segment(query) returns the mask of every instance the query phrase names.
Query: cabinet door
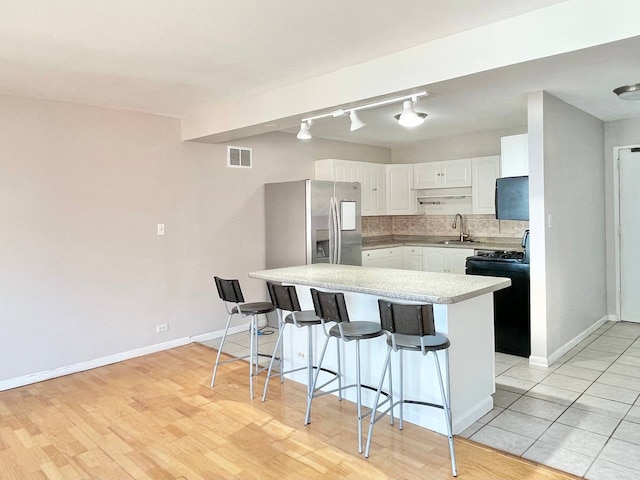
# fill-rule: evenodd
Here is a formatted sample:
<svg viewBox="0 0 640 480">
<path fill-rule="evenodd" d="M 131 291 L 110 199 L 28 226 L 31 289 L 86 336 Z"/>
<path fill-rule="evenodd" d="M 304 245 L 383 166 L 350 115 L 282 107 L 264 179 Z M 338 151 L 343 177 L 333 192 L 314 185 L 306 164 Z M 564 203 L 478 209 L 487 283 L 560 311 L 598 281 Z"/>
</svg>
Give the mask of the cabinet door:
<svg viewBox="0 0 640 480">
<path fill-rule="evenodd" d="M 524 176 L 529 175 L 528 154 L 528 134 L 520 134 L 501 138 L 501 176 L 505 177 L 516 176 Z"/>
<path fill-rule="evenodd" d="M 495 214 L 495 204 L 494 200 L 495 194 L 495 180 L 499 177 L 500 161 L 500 156 L 491 156 L 487 157 L 476 158 L 472 159 L 473 183 L 472 190 L 473 214 Z"/>
<path fill-rule="evenodd" d="M 345 161 L 346 177 L 348 182 L 362 182 L 362 168 L 363 162 Z"/>
<path fill-rule="evenodd" d="M 350 171 L 349 173 L 348 162 L 343 160 L 333 160 L 333 179 L 331 180 L 338 181 L 346 181 L 344 182 L 350 181 L 349 177 Z"/>
<path fill-rule="evenodd" d="M 362 266 L 372 267 L 393 268 L 397 268 L 402 269 L 404 264 L 404 256 L 402 247 L 396 247 L 392 248 L 387 248 L 368 250 L 362 252 Z"/>
<path fill-rule="evenodd" d="M 360 177 L 362 196 L 362 216 L 381 215 L 385 215 L 385 210 L 384 185 L 386 172 L 384 164 L 378 164 L 361 162 L 360 165 Z"/>
<path fill-rule="evenodd" d="M 416 210 L 416 198 L 412 183 L 413 177 L 413 164 L 398 164 L 396 165 L 386 165 L 386 184 L 387 214 L 391 215 L 414 214 Z"/>
<path fill-rule="evenodd" d="M 423 271 L 446 273 L 447 271 L 448 248 L 428 247 L 423 248 Z"/>
<path fill-rule="evenodd" d="M 414 188 L 419 189 L 439 188 L 441 181 L 441 174 L 442 162 L 431 162 L 427 163 L 414 164 Z"/>
<path fill-rule="evenodd" d="M 373 205 L 372 215 L 386 215 L 386 197 L 385 193 L 386 191 L 385 187 L 386 181 L 386 169 L 384 164 L 372 164 L 373 175 L 372 190 L 372 201 Z"/>
<path fill-rule="evenodd" d="M 362 199 L 361 212 L 363 216 L 376 215 L 376 201 L 374 187 L 376 181 L 375 176 L 374 165 L 370 164 L 363 164 L 361 170 L 361 197 Z"/>
<path fill-rule="evenodd" d="M 404 269 L 408 270 L 421 271 L 423 270 L 423 260 L 422 253 L 423 247 L 405 246 L 404 249 Z"/>
<path fill-rule="evenodd" d="M 461 274 L 465 274 L 466 258 L 474 255 L 474 249 L 462 249 L 452 248 L 449 258 L 449 264 L 448 269 L 450 273 Z"/>
<path fill-rule="evenodd" d="M 472 185 L 472 164 L 471 159 L 462 159 L 458 160 L 446 161 L 442 162 L 441 179 L 440 187 L 444 188 L 459 187 L 467 187 Z"/>
</svg>

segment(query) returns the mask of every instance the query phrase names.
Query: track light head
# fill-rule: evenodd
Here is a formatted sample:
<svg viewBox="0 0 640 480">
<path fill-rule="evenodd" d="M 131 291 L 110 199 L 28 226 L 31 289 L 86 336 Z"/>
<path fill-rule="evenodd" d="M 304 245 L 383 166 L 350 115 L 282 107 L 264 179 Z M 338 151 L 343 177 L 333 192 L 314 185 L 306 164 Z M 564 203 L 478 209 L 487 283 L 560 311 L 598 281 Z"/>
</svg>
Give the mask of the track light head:
<svg viewBox="0 0 640 480">
<path fill-rule="evenodd" d="M 312 120 L 309 120 L 301 122 L 300 130 L 297 135 L 297 139 L 304 140 L 308 140 L 312 138 L 312 136 L 309 130 L 312 124 Z"/>
<path fill-rule="evenodd" d="M 622 86 L 615 89 L 613 91 L 619 98 L 627 100 L 640 100 L 640 83 L 637 84 Z"/>
<path fill-rule="evenodd" d="M 366 123 L 361 120 L 355 110 L 350 111 L 350 119 L 351 123 L 350 127 L 350 131 L 354 131 L 366 126 Z"/>
<path fill-rule="evenodd" d="M 399 114 L 394 116 L 400 125 L 410 128 L 418 126 L 422 124 L 427 116 L 427 114 L 423 113 L 419 113 L 415 112 L 414 107 L 416 100 L 407 100 L 403 102 L 403 111 Z"/>
</svg>

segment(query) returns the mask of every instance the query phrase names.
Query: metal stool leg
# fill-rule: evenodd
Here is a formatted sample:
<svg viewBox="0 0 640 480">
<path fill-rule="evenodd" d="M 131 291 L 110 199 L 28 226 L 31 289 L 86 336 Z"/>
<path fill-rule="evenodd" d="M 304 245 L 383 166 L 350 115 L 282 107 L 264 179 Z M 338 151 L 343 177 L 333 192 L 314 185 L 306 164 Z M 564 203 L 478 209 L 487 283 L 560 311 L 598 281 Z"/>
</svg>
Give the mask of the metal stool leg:
<svg viewBox="0 0 640 480">
<path fill-rule="evenodd" d="M 307 385 L 308 395 L 312 393 L 313 369 L 313 328 L 310 324 L 307 328 L 307 337 L 308 342 L 307 349 Z"/>
<path fill-rule="evenodd" d="M 338 397 L 340 402 L 343 398 L 342 393 L 342 370 L 340 350 L 341 346 L 340 341 L 337 337 L 336 339 L 337 362 L 338 382 Z"/>
<path fill-rule="evenodd" d="M 220 357 L 222 350 L 228 331 L 230 324 L 231 319 L 233 315 L 229 314 L 221 341 L 220 345 L 219 345 L 213 372 L 211 381 L 210 388 L 213 388 L 219 364 Z"/>
<path fill-rule="evenodd" d="M 387 368 L 391 365 L 390 364 L 391 347 L 388 347 L 384 365 L 381 377 L 377 388 L 376 395 L 372 409 L 369 428 L 364 456 L 367 458 L 369 457 L 372 435 L 374 426 L 376 422 L 376 412 L 378 405 L 386 372 L 391 370 Z M 393 397 L 391 394 L 391 405 L 392 403 L 391 411 L 392 419 L 393 417 Z"/>
<path fill-rule="evenodd" d="M 403 416 L 404 394 L 404 365 L 403 367 L 404 359 L 403 360 L 404 354 L 403 350 L 399 350 L 399 356 L 400 354 L 399 363 L 400 370 L 399 377 L 400 386 L 399 403 L 399 429 L 402 430 L 403 428 Z"/>
<path fill-rule="evenodd" d="M 361 382 L 360 359 L 360 341 L 356 339 L 356 379 L 357 405 L 358 427 L 358 449 L 359 453 L 363 453 L 362 444 L 362 412 L 361 389 Z"/>
<path fill-rule="evenodd" d="M 256 342 L 257 338 L 256 321 L 256 315 L 252 315 L 250 323 L 250 343 L 249 366 L 249 373 L 250 393 L 250 397 L 253 401 L 254 395 L 253 381 L 254 373 L 254 357 L 257 364 L 257 354 L 256 356 L 255 352 L 257 348 Z M 257 365 L 256 366 L 257 371 Z"/>
<path fill-rule="evenodd" d="M 283 366 L 282 341 L 283 335 L 286 323 L 281 321 L 281 315 L 278 311 L 279 328 L 279 332 L 278 336 L 272 357 L 270 361 L 264 388 L 262 399 L 263 403 L 265 401 L 272 372 L 274 361 L 276 357 L 275 353 L 277 352 L 280 346 L 280 371 L 281 383 L 283 380 L 282 376 Z"/>
<path fill-rule="evenodd" d="M 312 385 L 311 389 L 308 390 L 308 395 L 307 408 L 305 418 L 305 425 L 310 424 L 311 406 L 317 382 L 322 365 L 325 354 L 330 337 L 327 337 L 323 346 L 322 352 L 319 361 L 317 369 Z"/>
<path fill-rule="evenodd" d="M 457 476 L 457 472 L 453 438 L 452 431 L 452 421 L 451 412 L 449 404 L 449 401 L 445 392 L 439 360 L 436 352 L 434 350 L 435 361 L 442 398 L 443 404 L 443 409 L 445 414 L 451 461 L 452 471 L 454 477 Z M 448 362 L 448 351 L 446 349 L 445 354 L 446 371 L 448 372 L 449 363 Z"/>
</svg>

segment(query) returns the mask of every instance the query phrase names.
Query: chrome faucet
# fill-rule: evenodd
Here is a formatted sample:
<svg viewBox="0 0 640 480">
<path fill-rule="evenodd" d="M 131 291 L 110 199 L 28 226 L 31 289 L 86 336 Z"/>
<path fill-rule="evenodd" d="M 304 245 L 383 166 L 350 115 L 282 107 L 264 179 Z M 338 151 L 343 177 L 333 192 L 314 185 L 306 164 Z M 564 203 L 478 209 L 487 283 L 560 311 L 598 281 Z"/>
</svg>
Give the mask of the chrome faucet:
<svg viewBox="0 0 640 480">
<path fill-rule="evenodd" d="M 468 235 L 464 234 L 464 226 L 462 214 L 458 213 L 455 216 L 454 221 L 452 225 L 452 228 L 457 228 L 457 222 L 459 217 L 460 219 L 460 242 L 464 241 L 465 237 L 468 237 Z"/>
</svg>

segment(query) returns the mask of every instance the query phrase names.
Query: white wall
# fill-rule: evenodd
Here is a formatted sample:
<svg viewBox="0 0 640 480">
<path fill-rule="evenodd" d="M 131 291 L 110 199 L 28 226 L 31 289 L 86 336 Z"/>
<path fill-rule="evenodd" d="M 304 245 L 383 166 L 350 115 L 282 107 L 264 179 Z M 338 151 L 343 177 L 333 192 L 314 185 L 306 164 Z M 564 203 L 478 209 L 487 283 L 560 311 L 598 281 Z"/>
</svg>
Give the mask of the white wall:
<svg viewBox="0 0 640 480">
<path fill-rule="evenodd" d="M 548 94 L 539 92 L 530 97 L 529 133 L 531 178 L 533 197 L 531 220 L 532 246 L 544 239 L 544 259 L 539 257 L 541 249 L 534 247 L 532 253 L 532 282 L 538 282 L 543 274 L 545 281 L 546 318 L 540 317 L 542 312 L 532 309 L 532 329 L 546 321 L 547 345 L 545 354 L 552 359 L 564 348 L 606 315 L 606 267 L 605 263 L 604 158 L 604 124 L 599 120 L 571 106 Z M 540 289 L 534 284 L 535 300 L 541 301 Z M 534 357 L 545 351 L 536 343 Z M 540 181 L 544 180 L 544 189 L 540 188 Z M 543 193 L 543 209 L 539 203 Z M 542 159 L 539 151 L 542 144 Z"/>
<path fill-rule="evenodd" d="M 247 298 L 265 299 L 264 283 L 247 278 L 248 271 L 264 268 L 264 226 L 263 183 L 313 177 L 313 160 L 325 157 L 373 159 L 390 162 L 390 150 L 318 140 L 299 142 L 293 135 L 269 134 L 233 143 L 254 148 L 254 168 L 249 170 L 226 168 L 226 146 L 180 142 L 180 122 L 176 119 L 48 101 L 0 96 L 0 266 L 0 317 L 3 329 L 0 338 L 0 387 L 13 379 L 224 328 L 226 316 L 213 286 L 213 275 L 239 278 Z M 155 324 L 169 323 L 169 332 L 155 334 Z M 166 236 L 156 236 L 156 223 L 166 224 Z"/>
<path fill-rule="evenodd" d="M 433 140 L 399 146 L 392 148 L 392 163 L 418 163 L 497 155 L 500 155 L 501 147 L 501 137 L 528 132 L 526 127 L 488 131 L 458 136 L 438 138 Z"/>
<path fill-rule="evenodd" d="M 614 202 L 614 177 L 617 173 L 613 156 L 613 148 L 632 145 L 640 145 L 640 118 L 636 118 L 605 123 L 605 161 L 606 225 L 606 251 L 607 273 L 607 309 L 610 315 L 617 315 L 615 249 L 616 237 L 615 233 Z"/>
</svg>

